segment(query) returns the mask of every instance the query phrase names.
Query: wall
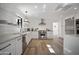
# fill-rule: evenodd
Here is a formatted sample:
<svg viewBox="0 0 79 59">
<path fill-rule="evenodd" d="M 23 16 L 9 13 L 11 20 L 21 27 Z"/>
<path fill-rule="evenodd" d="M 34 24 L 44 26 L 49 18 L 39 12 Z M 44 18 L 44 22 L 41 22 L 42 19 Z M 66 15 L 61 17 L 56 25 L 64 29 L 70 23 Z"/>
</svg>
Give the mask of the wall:
<svg viewBox="0 0 79 59">
<path fill-rule="evenodd" d="M 75 10 L 73 8 L 68 9 L 67 11 L 65 11 L 62 13 L 63 16 L 62 16 L 62 19 L 61 19 L 61 29 L 62 29 L 61 35 L 62 34 L 62 37 L 64 37 L 64 54 L 67 54 L 68 55 L 68 54 L 71 54 L 72 55 L 73 54 L 74 55 L 74 54 L 79 54 L 79 51 L 78 50 L 79 50 L 79 36 L 75 34 L 71 34 L 70 36 L 69 34 L 65 34 L 65 20 L 66 18 L 74 16 L 75 18 L 79 18 L 78 15 L 79 15 L 79 12 L 76 13 L 76 15 L 75 15 Z M 78 11 L 79 11 L 79 10 Z"/>
<path fill-rule="evenodd" d="M 46 24 L 45 28 L 43 25 L 43 28 L 40 26 L 39 25 L 40 21 L 41 23 L 41 17 L 29 17 L 30 24 L 31 26 L 29 27 L 34 28 L 39 28 L 39 29 L 47 28 L 51 30 L 50 32 L 49 30 L 47 36 L 48 34 L 48 38 L 53 38 L 53 22 L 58 22 L 59 26 L 59 31 L 58 29 L 59 34 L 58 32 L 58 38 L 60 36 L 61 37 L 62 36 L 61 31 L 61 18 L 58 14 L 55 18 L 54 16 L 53 13 L 51 18 L 50 16 L 52 15 L 47 16 L 49 17 L 44 18 Z M 34 32 L 36 34 L 34 35 L 38 35 L 38 31 Z M 59 20 L 60 20 L 60 21 L 59 22 Z M 32 33 L 32 32 L 31 31 L 31 33 Z M 33 36 L 32 35 L 32 37 L 33 37 Z M 35 39 L 35 36 L 34 37 Z M 37 39 L 37 36 L 36 37 Z"/>
<path fill-rule="evenodd" d="M 24 16 L 23 15 L 15 6 L 17 5 L 12 4 L 8 4 L 4 3 L 6 4 L 0 4 L 0 54 L 6 53 L 7 51 L 7 53 L 16 54 L 21 54 L 22 52 L 22 38 L 20 32 L 20 27 L 17 26 L 17 21 L 18 17 L 17 17 L 16 13 L 20 15 L 20 16 Z M 9 46 L 9 44 L 10 44 L 10 45 Z"/>
</svg>

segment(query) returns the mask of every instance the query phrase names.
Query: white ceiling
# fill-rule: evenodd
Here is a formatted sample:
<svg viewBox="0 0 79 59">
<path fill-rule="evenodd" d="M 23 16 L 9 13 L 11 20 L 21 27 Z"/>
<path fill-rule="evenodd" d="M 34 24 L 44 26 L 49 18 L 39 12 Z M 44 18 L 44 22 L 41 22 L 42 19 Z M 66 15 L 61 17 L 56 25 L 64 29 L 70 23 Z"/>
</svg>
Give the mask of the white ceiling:
<svg viewBox="0 0 79 59">
<path fill-rule="evenodd" d="M 70 3 L 71 4 L 65 3 L 16 3 L 12 4 L 14 3 L 8 3 L 10 4 L 6 3 L 4 4 L 3 2 L 1 5 L 0 3 L 0 7 L 4 7 L 2 8 L 7 9 L 10 11 L 15 12 L 16 9 L 17 12 L 21 11 L 26 17 L 26 13 L 28 17 L 34 17 L 39 18 L 43 18 L 47 19 L 48 18 L 52 18 L 58 16 L 60 12 L 64 11 L 64 12 L 73 7 L 74 8 L 78 8 L 79 10 L 79 4 L 75 3 L 74 4 Z M 24 12 L 27 11 L 27 13 Z"/>
<path fill-rule="evenodd" d="M 41 17 L 45 18 L 49 16 L 52 17 L 52 15 L 54 15 L 56 7 L 60 4 L 54 3 L 45 3 L 47 4 L 43 3 L 13 3 L 15 4 L 11 3 L 6 3 L 4 4 L 3 2 L 1 5 L 0 3 L 0 7 L 2 7 L 2 8 L 14 13 L 16 11 L 17 12 L 21 11 L 24 15 L 26 15 L 25 11 L 27 11 L 27 15 L 28 17 L 32 17 L 43 18 Z"/>
<path fill-rule="evenodd" d="M 47 19 L 55 17 L 60 15 L 61 17 L 60 13 L 63 12 L 64 12 L 71 8 L 75 8 L 79 9 L 79 4 L 77 3 L 72 4 L 74 3 L 37 3 L 33 4 L 33 3 L 26 4 L 22 3 L 24 4 L 18 4 L 17 8 L 19 9 L 26 15 L 25 11 L 27 11 L 27 16 L 31 16 L 29 17 L 33 16 L 31 17 L 43 18 Z M 73 11 L 72 10 L 72 12 L 73 12 Z"/>
<path fill-rule="evenodd" d="M 58 4 L 53 3 L 55 4 L 44 4 L 40 3 L 38 4 L 19 4 L 18 7 L 24 14 L 26 14 L 25 11 L 27 11 L 27 15 L 37 17 L 47 17 L 47 16 L 52 14 L 55 13 L 55 10 Z"/>
</svg>

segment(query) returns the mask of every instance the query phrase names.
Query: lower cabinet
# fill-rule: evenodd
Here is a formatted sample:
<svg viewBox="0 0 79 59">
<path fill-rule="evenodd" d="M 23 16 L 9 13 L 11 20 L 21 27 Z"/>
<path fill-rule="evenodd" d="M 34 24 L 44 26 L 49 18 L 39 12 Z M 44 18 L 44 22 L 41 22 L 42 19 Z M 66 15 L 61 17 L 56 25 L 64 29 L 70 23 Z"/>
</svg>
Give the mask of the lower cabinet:
<svg viewBox="0 0 79 59">
<path fill-rule="evenodd" d="M 15 39 L 5 43 L 1 44 L 0 45 L 0 55 L 20 55 L 22 52 L 22 37 L 19 37 Z"/>
<path fill-rule="evenodd" d="M 11 49 L 11 45 L 8 41 L 7 43 L 1 44 L 0 45 L 0 55 L 8 55 L 12 54 Z"/>
<path fill-rule="evenodd" d="M 31 37 L 34 38 L 38 38 L 38 32 L 31 32 Z"/>
<path fill-rule="evenodd" d="M 16 42 L 16 55 L 18 55 L 22 54 L 22 38 L 21 37 L 17 39 Z"/>
<path fill-rule="evenodd" d="M 32 38 L 32 37 L 31 33 L 27 33 L 26 38 L 27 45 L 28 45 Z"/>
<path fill-rule="evenodd" d="M 53 38 L 53 33 L 51 32 L 47 32 L 47 38 Z"/>
</svg>

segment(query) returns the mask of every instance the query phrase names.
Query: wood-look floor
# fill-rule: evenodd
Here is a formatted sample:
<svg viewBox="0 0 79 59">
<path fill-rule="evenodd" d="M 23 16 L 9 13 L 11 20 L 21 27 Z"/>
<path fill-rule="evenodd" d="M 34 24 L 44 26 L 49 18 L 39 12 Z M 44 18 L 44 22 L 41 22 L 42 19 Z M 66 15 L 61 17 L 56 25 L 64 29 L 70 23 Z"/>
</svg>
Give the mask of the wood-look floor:
<svg viewBox="0 0 79 59">
<path fill-rule="evenodd" d="M 62 55 L 63 53 L 63 44 L 61 44 L 58 42 L 56 41 L 58 40 L 49 39 L 45 40 L 47 39 L 43 40 L 37 39 L 32 39 L 27 48 L 26 47 L 26 52 L 25 50 L 24 55 Z M 52 46 L 53 50 L 54 48 L 55 53 L 50 53 L 50 51 L 48 49 L 46 45 L 49 44 Z"/>
</svg>

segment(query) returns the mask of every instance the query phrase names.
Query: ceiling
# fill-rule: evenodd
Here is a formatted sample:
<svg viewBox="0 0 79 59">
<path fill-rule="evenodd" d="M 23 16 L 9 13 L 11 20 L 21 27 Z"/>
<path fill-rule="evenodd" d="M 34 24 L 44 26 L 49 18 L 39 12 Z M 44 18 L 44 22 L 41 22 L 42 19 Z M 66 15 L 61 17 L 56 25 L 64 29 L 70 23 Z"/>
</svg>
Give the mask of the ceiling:
<svg viewBox="0 0 79 59">
<path fill-rule="evenodd" d="M 79 10 L 79 4 L 77 3 L 72 4 L 74 3 L 8 3 L 10 4 L 7 3 L 3 4 L 5 3 L 1 3 L 0 6 L 1 7 L 8 9 L 10 11 L 14 12 L 16 9 L 17 12 L 21 11 L 21 13 L 22 13 L 26 16 L 27 15 L 29 17 L 44 18 L 46 18 L 44 19 L 49 18 L 56 17 L 60 12 L 64 11 L 64 12 L 73 7 L 74 8 L 78 8 Z"/>
<path fill-rule="evenodd" d="M 52 14 L 55 13 L 55 10 L 58 4 L 53 3 L 55 4 L 44 4 L 40 3 L 38 4 L 19 4 L 18 7 L 23 13 L 29 15 L 29 16 L 40 17 L 47 17 L 47 16 Z M 24 12 L 27 11 L 27 13 Z"/>
<path fill-rule="evenodd" d="M 23 4 L 17 4 L 17 8 L 23 12 L 23 14 L 24 14 L 30 17 L 45 18 L 46 19 L 54 18 L 54 17 L 59 16 L 61 12 L 64 12 L 70 9 L 70 8 L 73 8 L 73 9 L 79 9 L 79 4 L 78 3 L 28 3 L 28 4 L 24 3 Z M 25 11 L 27 11 L 25 12 Z M 26 12 L 28 12 L 26 13 Z M 73 12 L 73 11 L 72 12 Z"/>
</svg>

